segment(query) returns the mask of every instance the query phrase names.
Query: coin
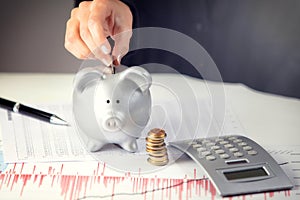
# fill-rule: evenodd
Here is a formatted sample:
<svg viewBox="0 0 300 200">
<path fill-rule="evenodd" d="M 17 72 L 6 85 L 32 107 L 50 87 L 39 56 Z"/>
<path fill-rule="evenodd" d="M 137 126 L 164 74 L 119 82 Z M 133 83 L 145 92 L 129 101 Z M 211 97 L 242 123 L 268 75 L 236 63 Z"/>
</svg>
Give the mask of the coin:
<svg viewBox="0 0 300 200">
<path fill-rule="evenodd" d="M 148 158 L 147 160 L 150 164 L 158 166 L 163 166 L 167 164 L 169 160 L 168 159 L 163 161 L 158 161 L 160 162 L 156 161 L 151 160 L 153 159 Z"/>
<path fill-rule="evenodd" d="M 155 128 L 157 129 L 153 129 L 148 133 L 148 137 L 152 139 L 165 138 L 166 136 L 166 134 L 164 130 L 160 129 Z"/>
<path fill-rule="evenodd" d="M 157 151 L 153 150 L 150 150 L 146 151 L 150 154 L 148 155 L 158 156 L 162 156 L 167 155 L 167 149 L 165 148 Z"/>
<path fill-rule="evenodd" d="M 147 137 L 146 140 L 147 143 L 154 143 L 154 144 L 163 142 L 164 140 L 164 138 L 158 138 L 160 139 L 154 138 L 154 139 Z"/>
<path fill-rule="evenodd" d="M 147 143 L 146 146 L 152 148 L 156 148 L 157 146 L 157 148 L 165 146 L 165 144 L 163 140 L 161 143 Z"/>
<path fill-rule="evenodd" d="M 166 165 L 168 162 L 169 161 L 167 152 L 166 145 L 164 141 L 166 134 L 164 130 L 163 129 L 155 128 L 151 130 L 150 130 L 147 137 L 146 138 L 146 151 L 148 152 L 149 156 L 147 160 L 148 160 L 148 162 L 154 165 L 161 166 Z"/>
<path fill-rule="evenodd" d="M 146 146 L 146 151 L 149 152 L 153 152 L 162 151 L 165 147 L 166 146 L 156 147 L 154 148 Z"/>
<path fill-rule="evenodd" d="M 154 161 L 159 162 L 161 162 L 168 159 L 168 156 L 167 155 L 159 156 L 154 156 L 150 155 L 149 158 Z"/>
<path fill-rule="evenodd" d="M 149 152 L 149 156 L 157 157 L 161 157 L 166 155 L 166 152 L 159 152 L 153 153 L 155 152 Z"/>
</svg>

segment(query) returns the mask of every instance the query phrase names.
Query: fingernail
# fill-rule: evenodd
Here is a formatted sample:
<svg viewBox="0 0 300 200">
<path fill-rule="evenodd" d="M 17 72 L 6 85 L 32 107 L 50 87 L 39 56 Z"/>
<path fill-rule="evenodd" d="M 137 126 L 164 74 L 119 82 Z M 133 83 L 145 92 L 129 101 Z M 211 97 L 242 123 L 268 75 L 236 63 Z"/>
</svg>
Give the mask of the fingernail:
<svg viewBox="0 0 300 200">
<path fill-rule="evenodd" d="M 103 71 L 105 74 L 112 74 L 112 72 L 111 67 L 105 67 Z"/>
<path fill-rule="evenodd" d="M 100 48 L 103 53 L 107 55 L 108 54 L 110 53 L 109 49 L 104 45 L 103 44 Z"/>
<path fill-rule="evenodd" d="M 110 59 L 106 59 L 102 58 L 101 60 L 104 64 L 106 66 L 110 66 L 112 64 L 112 60 Z"/>
</svg>

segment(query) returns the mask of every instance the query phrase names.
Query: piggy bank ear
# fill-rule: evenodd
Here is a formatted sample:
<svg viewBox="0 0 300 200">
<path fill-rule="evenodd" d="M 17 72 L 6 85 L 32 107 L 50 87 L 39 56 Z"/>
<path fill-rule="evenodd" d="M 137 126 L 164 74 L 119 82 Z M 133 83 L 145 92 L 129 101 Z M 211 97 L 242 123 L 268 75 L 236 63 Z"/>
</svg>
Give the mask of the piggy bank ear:
<svg viewBox="0 0 300 200">
<path fill-rule="evenodd" d="M 150 87 L 152 83 L 152 78 L 149 72 L 144 69 L 140 67 L 134 66 L 135 67 L 131 67 L 121 73 L 120 74 L 120 78 L 124 80 L 126 79 L 135 82 L 140 88 L 142 92 L 143 92 L 147 91 Z"/>
<path fill-rule="evenodd" d="M 74 79 L 74 89 L 78 91 L 78 92 L 82 92 L 86 87 L 89 84 L 95 81 L 106 78 L 105 77 L 105 74 L 102 72 L 100 68 L 96 67 L 88 67 L 79 71 L 76 75 Z"/>
</svg>

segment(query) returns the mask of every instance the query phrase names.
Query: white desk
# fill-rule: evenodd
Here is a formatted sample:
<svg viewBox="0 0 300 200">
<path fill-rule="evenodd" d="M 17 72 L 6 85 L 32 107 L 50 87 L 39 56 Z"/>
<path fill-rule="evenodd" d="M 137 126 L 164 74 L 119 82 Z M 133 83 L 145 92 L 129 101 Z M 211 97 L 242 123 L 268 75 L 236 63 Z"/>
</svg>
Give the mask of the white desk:
<svg viewBox="0 0 300 200">
<path fill-rule="evenodd" d="M 226 101 L 231 103 L 230 105 L 239 119 L 247 135 L 263 145 L 300 145 L 300 137 L 299 133 L 300 127 L 300 100 L 267 94 L 252 90 L 240 84 L 225 84 Z M 0 96 L 21 102 L 25 104 L 56 103 L 64 103 L 71 102 L 72 90 L 73 74 L 16 74 L 0 73 Z M 61 185 L 59 188 L 52 188 L 51 184 L 52 176 L 49 177 L 45 176 L 44 183 L 50 185 L 48 188 L 39 188 L 38 182 L 31 180 L 32 189 L 27 186 L 22 198 L 19 193 L 15 194 L 11 192 L 3 193 L 9 198 L 31 199 L 33 196 L 37 198 L 56 199 L 69 199 L 69 196 L 65 198 L 64 195 L 68 191 L 63 184 L 66 181 L 70 181 L 79 174 L 72 176 L 60 176 L 62 182 L 56 182 Z M 153 82 L 164 82 L 180 88 L 180 82 L 176 75 L 161 75 L 157 74 L 153 76 Z M 208 95 L 205 84 L 200 80 L 188 78 L 188 81 L 192 88 L 202 91 L 196 95 L 200 98 L 204 97 Z M 119 198 L 115 195 L 113 199 L 144 199 L 144 196 L 122 196 Z M 19 180 L 20 185 L 15 187 L 18 191 L 22 191 L 22 181 Z M 96 165 L 89 166 L 88 164 L 83 163 L 87 169 L 92 170 Z M 216 83 L 209 83 L 212 88 L 220 85 Z M 29 165 L 29 173 L 31 173 L 34 164 Z M 37 174 L 38 180 L 42 180 L 42 175 Z M 300 196 L 294 196 L 288 199 L 296 199 Z M 158 196 L 163 199 L 170 199 L 167 197 Z M 262 199 L 261 195 L 254 199 Z M 212 198 L 208 197 L 204 199 L 214 199 L 214 195 Z M 73 170 L 65 167 L 64 170 Z M 4 188 L 9 191 L 9 186 Z M 188 199 L 199 199 L 199 197 Z M 0 198 L 2 196 L 0 190 Z M 271 196 L 274 194 L 267 194 Z"/>
<path fill-rule="evenodd" d="M 226 100 L 230 103 L 235 113 L 239 119 L 247 135 L 251 137 L 261 144 L 269 144 L 300 145 L 300 100 L 298 99 L 284 97 L 255 91 L 241 84 L 230 84 L 226 83 L 225 88 Z M 0 73 L 0 91 L 1 97 L 19 101 L 25 104 L 46 103 L 60 103 L 71 102 L 72 94 L 72 90 L 73 74 L 32 74 Z M 180 86 L 176 75 L 167 75 L 155 74 L 152 81 L 163 82 Z M 203 93 L 197 93 L 201 97 L 208 95 L 202 80 L 192 78 L 188 78 L 189 82 L 192 88 L 203 88 Z M 212 87 L 219 84 L 211 83 Z M 269 140 L 264 139 L 269 137 Z"/>
</svg>

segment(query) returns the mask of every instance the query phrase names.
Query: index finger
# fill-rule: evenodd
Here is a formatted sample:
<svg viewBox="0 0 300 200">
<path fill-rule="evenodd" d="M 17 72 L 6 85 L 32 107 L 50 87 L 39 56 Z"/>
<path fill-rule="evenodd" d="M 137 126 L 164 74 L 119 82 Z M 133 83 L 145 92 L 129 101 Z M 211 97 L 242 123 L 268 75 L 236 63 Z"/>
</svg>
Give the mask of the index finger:
<svg viewBox="0 0 300 200">
<path fill-rule="evenodd" d="M 90 15 L 88 21 L 88 27 L 95 43 L 98 47 L 102 44 L 104 44 L 108 50 L 109 49 L 111 48 L 105 45 L 109 45 L 109 44 L 106 38 L 109 36 L 109 29 L 107 24 L 106 19 L 110 14 L 110 8 L 106 5 L 108 4 L 100 3 L 99 2 L 96 4 L 92 4 L 91 9 Z"/>
</svg>

